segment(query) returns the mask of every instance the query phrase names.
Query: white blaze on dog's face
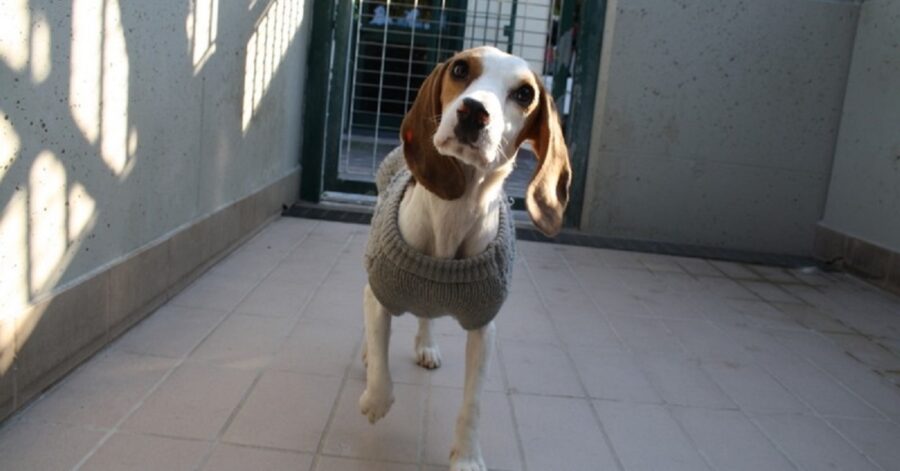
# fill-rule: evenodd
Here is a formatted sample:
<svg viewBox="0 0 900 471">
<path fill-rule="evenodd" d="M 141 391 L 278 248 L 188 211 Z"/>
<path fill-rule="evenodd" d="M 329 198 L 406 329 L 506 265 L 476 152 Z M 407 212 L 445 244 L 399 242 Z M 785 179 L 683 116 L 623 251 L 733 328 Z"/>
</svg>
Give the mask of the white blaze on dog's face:
<svg viewBox="0 0 900 471">
<path fill-rule="evenodd" d="M 504 162 L 515 153 L 519 136 L 525 124 L 527 116 L 537 107 L 538 89 L 536 78 L 524 60 L 491 47 L 481 47 L 458 54 L 448 61 L 444 74 L 441 95 L 442 112 L 439 125 L 433 137 L 433 144 L 440 154 L 453 156 L 468 164 L 487 171 Z"/>
</svg>

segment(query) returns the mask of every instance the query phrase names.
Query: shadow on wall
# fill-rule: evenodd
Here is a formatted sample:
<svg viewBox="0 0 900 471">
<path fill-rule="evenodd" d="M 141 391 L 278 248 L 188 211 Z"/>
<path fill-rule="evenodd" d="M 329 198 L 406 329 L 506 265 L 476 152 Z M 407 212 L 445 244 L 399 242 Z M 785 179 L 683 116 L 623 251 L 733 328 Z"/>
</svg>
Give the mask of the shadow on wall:
<svg viewBox="0 0 900 471">
<path fill-rule="evenodd" d="M 0 199 L 0 418 L 10 389 L 24 389 L 47 369 L 36 365 L 56 365 L 92 341 L 109 335 L 110 320 L 95 317 L 116 315 L 43 301 L 63 288 L 109 267 L 114 262 L 276 179 L 297 166 L 295 130 L 284 130 L 285 115 L 299 117 L 299 101 L 268 93 L 277 87 L 303 87 L 294 78 L 301 66 L 298 59 L 305 42 L 296 40 L 306 21 L 304 0 L 255 0 L 249 3 L 208 0 L 185 2 L 149 2 L 137 0 L 76 0 L 68 3 L 49 0 L 0 0 Z M 52 327 L 54 334 L 39 334 L 48 311 L 60 312 L 62 327 Z M 45 351 L 28 343 L 56 343 L 51 358 L 28 358 L 28 351 Z M 275 156 L 261 156 L 273 140 L 289 151 Z M 161 275 L 161 282 L 171 284 L 180 274 Z M 108 302 L 116 293 L 102 291 Z M 89 328 L 103 324 L 105 332 Z"/>
</svg>

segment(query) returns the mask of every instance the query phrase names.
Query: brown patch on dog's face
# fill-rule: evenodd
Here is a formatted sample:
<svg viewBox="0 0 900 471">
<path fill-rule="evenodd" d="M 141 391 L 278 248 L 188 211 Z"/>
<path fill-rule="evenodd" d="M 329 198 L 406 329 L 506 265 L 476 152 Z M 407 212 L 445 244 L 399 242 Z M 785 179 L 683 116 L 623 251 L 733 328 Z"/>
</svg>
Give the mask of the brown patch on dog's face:
<svg viewBox="0 0 900 471">
<path fill-rule="evenodd" d="M 436 67 L 423 83 L 418 92 L 412 107 L 404 118 L 401 128 L 401 138 L 407 165 L 417 182 L 442 199 L 451 200 L 461 197 L 465 190 L 465 177 L 460 163 L 453 157 L 441 155 L 434 146 L 432 139 L 441 118 L 444 106 L 450 103 L 466 89 L 481 73 L 483 69 L 477 54 L 469 52 L 462 52 Z"/>
<path fill-rule="evenodd" d="M 453 102 L 456 98 L 464 92 L 466 88 L 482 74 L 483 68 L 481 58 L 479 53 L 474 51 L 465 51 L 455 55 L 447 61 L 447 67 L 444 73 L 443 81 L 443 85 L 440 97 L 442 108 Z"/>
</svg>

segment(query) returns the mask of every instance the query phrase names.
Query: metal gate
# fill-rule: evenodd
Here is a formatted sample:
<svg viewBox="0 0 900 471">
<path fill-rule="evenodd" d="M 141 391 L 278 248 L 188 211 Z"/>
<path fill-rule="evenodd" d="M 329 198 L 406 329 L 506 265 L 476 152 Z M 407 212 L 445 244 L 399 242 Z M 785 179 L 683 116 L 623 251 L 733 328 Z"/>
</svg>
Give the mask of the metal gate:
<svg viewBox="0 0 900 471">
<path fill-rule="evenodd" d="M 436 64 L 469 47 L 491 45 L 526 59 L 534 71 L 540 74 L 556 99 L 565 126 L 577 114 L 579 120 L 590 119 L 599 60 L 599 41 L 603 15 L 603 2 L 584 2 L 577 0 L 337 0 L 316 3 L 306 102 L 302 195 L 304 199 L 317 201 L 322 197 L 363 200 L 360 195 L 374 195 L 373 177 L 379 163 L 399 142 L 398 136 L 401 120 L 415 98 L 418 88 Z M 534 156 L 524 148 L 518 155 L 516 169 L 507 181 L 507 193 L 520 199 L 534 168 Z M 567 126 L 567 138 L 573 143 L 580 138 L 573 126 Z M 585 167 L 570 144 L 575 170 Z M 593 34 L 577 34 L 583 23 L 591 29 Z M 580 196 L 580 188 L 574 188 L 573 196 Z"/>
</svg>

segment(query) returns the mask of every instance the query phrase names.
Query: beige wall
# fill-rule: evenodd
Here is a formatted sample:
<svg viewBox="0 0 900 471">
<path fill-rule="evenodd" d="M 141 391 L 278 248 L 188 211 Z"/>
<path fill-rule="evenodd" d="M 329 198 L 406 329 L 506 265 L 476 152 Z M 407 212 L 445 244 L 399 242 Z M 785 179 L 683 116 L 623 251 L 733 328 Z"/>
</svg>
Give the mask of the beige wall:
<svg viewBox="0 0 900 471">
<path fill-rule="evenodd" d="M 828 198 L 822 225 L 843 234 L 877 245 L 895 252 L 900 252 L 900 45 L 900 0 L 869 0 L 863 3 L 844 106 Z"/>
<path fill-rule="evenodd" d="M 582 224 L 584 231 L 607 236 L 809 256 L 812 248 L 815 226 L 824 208 L 860 2 L 807 0 L 706 1 L 609 0 Z"/>
<path fill-rule="evenodd" d="M 188 0 L 163 2 L 140 0 L 0 0 L 0 167 L 0 407 L 4 401 L 14 354 L 31 341 L 32 332 L 45 324 L 40 310 L 29 309 L 68 287 L 88 279 L 146 247 L 155 246 L 214 213 L 297 172 L 306 57 L 312 2 L 303 0 Z M 60 311 L 73 330 L 57 329 L 63 335 L 75 336 L 98 311 L 86 304 Z M 176 263 L 208 251 L 200 236 Z M 140 274 L 152 282 L 166 277 L 162 267 Z M 47 335 L 48 347 L 62 340 Z"/>
</svg>

